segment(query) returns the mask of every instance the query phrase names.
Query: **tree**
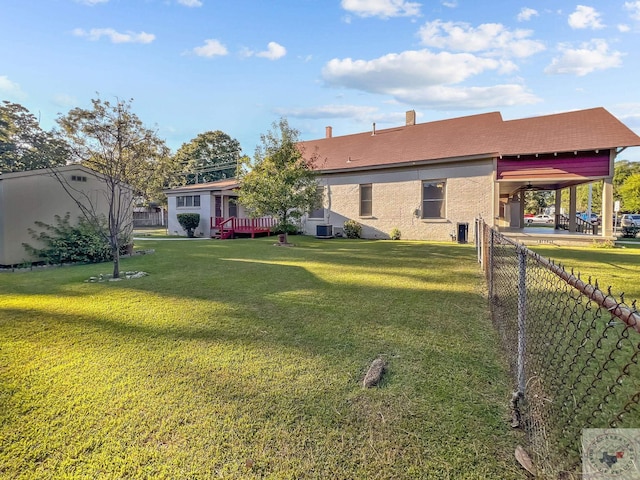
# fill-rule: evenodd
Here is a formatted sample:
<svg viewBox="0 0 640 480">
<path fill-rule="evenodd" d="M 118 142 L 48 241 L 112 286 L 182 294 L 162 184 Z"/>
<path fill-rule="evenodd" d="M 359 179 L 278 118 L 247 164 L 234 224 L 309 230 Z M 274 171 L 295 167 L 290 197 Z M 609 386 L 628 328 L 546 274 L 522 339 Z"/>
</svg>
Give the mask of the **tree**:
<svg viewBox="0 0 640 480">
<path fill-rule="evenodd" d="M 276 219 L 278 231 L 285 233 L 291 228 L 293 219 L 299 218 L 307 211 L 317 205 L 318 197 L 316 174 L 313 169 L 317 157 L 315 153 L 306 159 L 298 143 L 298 131 L 290 127 L 286 119 L 282 118 L 272 124 L 272 129 L 266 134 L 261 135 L 261 144 L 256 149 L 253 162 L 245 161 L 239 176 L 240 190 L 238 199 L 250 212 L 253 217 L 271 216 Z"/>
<path fill-rule="evenodd" d="M 120 245 L 123 238 L 130 240 L 133 228 L 132 219 L 132 206 L 133 196 L 144 192 L 145 186 L 154 175 L 154 164 L 168 155 L 168 150 L 163 141 L 151 130 L 144 127 L 141 121 L 131 110 L 131 100 L 127 101 L 118 100 L 116 104 L 94 98 L 91 109 L 74 108 L 67 115 L 59 117 L 57 121 L 62 130 L 61 133 L 68 142 L 74 159 L 98 173 L 105 183 L 104 199 L 108 206 L 106 226 L 102 223 L 102 216 L 98 212 L 96 199 L 73 188 L 61 174 L 57 176 L 62 185 L 75 201 L 84 216 L 108 241 L 113 258 L 113 278 L 119 278 Z"/>
<path fill-rule="evenodd" d="M 69 157 L 68 148 L 64 141 L 58 138 L 51 132 L 43 131 L 39 125 L 36 117 L 25 108 L 19 104 L 3 101 L 0 105 L 0 173 L 15 172 L 64 165 Z"/>
<path fill-rule="evenodd" d="M 240 143 L 222 131 L 217 130 L 202 133 L 188 143 L 184 143 L 175 154 L 175 161 L 183 165 L 183 171 L 186 176 L 186 183 L 190 184 L 210 182 L 226 178 L 235 177 L 237 165 L 241 150 Z"/>
<path fill-rule="evenodd" d="M 615 162 L 614 169 L 614 177 L 613 181 L 614 191 L 614 200 L 622 200 L 620 193 L 620 187 L 626 182 L 627 178 L 633 174 L 640 174 L 640 162 L 631 162 L 627 160 L 620 160 Z"/>
<path fill-rule="evenodd" d="M 621 199 L 624 211 L 635 212 L 640 211 L 640 173 L 634 173 L 627 177 L 623 185 L 619 188 L 619 192 Z"/>
<path fill-rule="evenodd" d="M 524 196 L 525 206 L 525 213 L 537 214 L 542 212 L 545 208 L 551 205 L 555 200 L 555 196 L 554 192 L 548 191 L 542 191 L 539 190 L 535 191 L 526 191 Z"/>
</svg>

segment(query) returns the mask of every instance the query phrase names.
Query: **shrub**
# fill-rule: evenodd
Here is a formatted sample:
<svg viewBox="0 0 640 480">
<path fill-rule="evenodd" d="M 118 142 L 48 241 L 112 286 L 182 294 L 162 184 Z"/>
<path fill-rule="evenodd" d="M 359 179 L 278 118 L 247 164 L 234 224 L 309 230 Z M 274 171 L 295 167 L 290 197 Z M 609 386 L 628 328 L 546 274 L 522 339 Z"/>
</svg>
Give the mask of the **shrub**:
<svg viewBox="0 0 640 480">
<path fill-rule="evenodd" d="M 640 227 L 634 226 L 635 225 L 632 225 L 628 226 L 623 226 L 622 229 L 622 236 L 626 238 L 635 238 L 638 233 L 639 231 L 640 233 Z"/>
<path fill-rule="evenodd" d="M 293 235 L 298 234 L 299 230 L 298 226 L 288 222 L 284 223 L 278 223 L 272 227 L 272 233 L 277 234 L 284 234 Z"/>
<path fill-rule="evenodd" d="M 362 227 L 359 223 L 354 220 L 349 220 L 344 223 L 344 233 L 347 238 L 354 239 L 361 238 L 362 232 Z"/>
<path fill-rule="evenodd" d="M 25 243 L 23 245 L 26 251 L 43 261 L 51 264 L 74 263 L 97 263 L 113 260 L 110 246 L 105 236 L 100 233 L 100 229 L 106 230 L 106 220 L 102 218 L 101 225 L 96 227 L 83 218 L 79 219 L 76 225 L 70 224 L 70 214 L 68 213 L 63 217 L 55 216 L 56 225 L 50 225 L 43 222 L 35 222 L 36 225 L 45 230 L 39 233 L 32 229 L 28 231 L 34 239 L 44 244 L 43 248 L 37 248 Z M 123 236 L 120 240 L 121 254 L 126 253 L 130 246 L 130 238 Z"/>
<path fill-rule="evenodd" d="M 390 233 L 390 238 L 393 240 L 400 240 L 401 238 L 401 231 L 397 228 L 393 228 Z"/>
<path fill-rule="evenodd" d="M 179 223 L 186 232 L 188 237 L 193 238 L 194 236 L 194 230 L 199 226 L 200 218 L 200 214 L 196 213 L 181 213 L 177 215 L 177 217 Z"/>
<path fill-rule="evenodd" d="M 611 240 L 606 240 L 604 241 L 595 241 L 591 244 L 593 248 L 604 249 L 615 248 L 615 242 Z"/>
</svg>

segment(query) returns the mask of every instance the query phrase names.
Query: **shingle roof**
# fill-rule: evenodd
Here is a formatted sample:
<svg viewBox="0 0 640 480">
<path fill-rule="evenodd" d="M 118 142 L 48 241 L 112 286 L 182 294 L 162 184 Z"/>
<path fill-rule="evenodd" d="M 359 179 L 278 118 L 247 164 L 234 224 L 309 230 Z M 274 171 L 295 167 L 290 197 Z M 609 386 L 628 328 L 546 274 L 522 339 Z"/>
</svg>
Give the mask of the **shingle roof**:
<svg viewBox="0 0 640 480">
<path fill-rule="evenodd" d="M 590 109 L 508 121 L 503 123 L 500 154 L 507 155 L 580 151 L 602 149 L 607 149 L 640 145 L 640 137 L 632 131 L 604 108 L 600 107 Z"/>
<path fill-rule="evenodd" d="M 238 182 L 236 178 L 228 178 L 230 179 L 216 180 L 218 181 L 204 183 L 187 185 L 170 189 L 164 190 L 165 193 L 176 193 L 185 192 L 202 191 L 225 190 L 230 190 L 234 189 L 238 187 Z"/>
<path fill-rule="evenodd" d="M 492 156 L 593 150 L 640 145 L 640 138 L 606 110 L 602 107 L 586 110 L 516 120 L 504 121 L 499 112 L 489 113 L 387 129 L 350 135 L 299 142 L 306 158 L 317 152 L 318 160 L 314 168 L 324 171 L 367 168 L 435 161 L 449 159 L 465 159 Z"/>
</svg>

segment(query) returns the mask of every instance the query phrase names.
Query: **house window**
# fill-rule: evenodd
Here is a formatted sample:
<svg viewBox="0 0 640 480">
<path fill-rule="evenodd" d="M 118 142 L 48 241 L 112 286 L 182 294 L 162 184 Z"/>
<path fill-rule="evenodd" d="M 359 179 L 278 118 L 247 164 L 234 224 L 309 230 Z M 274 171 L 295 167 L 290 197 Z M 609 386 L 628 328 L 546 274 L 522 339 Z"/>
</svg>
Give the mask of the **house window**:
<svg viewBox="0 0 640 480">
<path fill-rule="evenodd" d="M 215 197 L 215 216 L 216 218 L 220 218 L 223 216 L 222 211 L 222 197 L 217 195 Z"/>
<path fill-rule="evenodd" d="M 71 178 L 72 181 L 85 182 L 87 181 L 87 177 L 86 176 L 72 175 Z"/>
<path fill-rule="evenodd" d="M 445 206 L 445 199 L 446 181 L 423 181 L 422 198 L 422 218 L 428 219 L 433 218 L 446 218 Z"/>
<path fill-rule="evenodd" d="M 361 184 L 360 187 L 360 216 L 363 217 L 372 216 L 372 184 Z"/>
<path fill-rule="evenodd" d="M 238 212 L 237 201 L 234 199 L 230 199 L 228 207 L 229 209 L 229 217 L 236 217 L 238 216 Z"/>
<path fill-rule="evenodd" d="M 195 195 L 191 196 L 176 196 L 176 207 L 200 207 L 200 195 Z"/>
<path fill-rule="evenodd" d="M 311 219 L 324 219 L 324 210 L 323 203 L 324 187 L 319 186 L 317 189 L 317 194 L 318 200 L 315 206 L 309 211 L 308 216 Z"/>
</svg>

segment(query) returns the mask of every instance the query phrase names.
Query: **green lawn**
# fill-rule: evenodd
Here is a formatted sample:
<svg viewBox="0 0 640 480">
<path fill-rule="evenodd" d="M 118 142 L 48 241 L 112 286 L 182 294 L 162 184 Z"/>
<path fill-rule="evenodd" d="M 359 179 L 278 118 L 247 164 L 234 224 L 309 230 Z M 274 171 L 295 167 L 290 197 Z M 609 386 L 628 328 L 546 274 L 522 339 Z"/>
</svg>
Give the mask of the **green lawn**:
<svg viewBox="0 0 640 480">
<path fill-rule="evenodd" d="M 526 478 L 512 457 L 518 438 L 508 425 L 508 400 L 512 387 L 489 317 L 482 279 L 473 246 L 411 242 L 327 240 L 291 236 L 295 248 L 275 247 L 273 239 L 217 241 L 143 241 L 136 246 L 155 249 L 155 253 L 123 260 L 123 270 L 144 270 L 150 276 L 121 282 L 84 283 L 89 276 L 110 272 L 110 265 L 92 265 L 0 274 L 0 478 L 164 478 L 387 479 L 394 478 L 509 479 Z M 378 388 L 364 390 L 360 383 L 369 363 L 379 355 L 388 361 L 388 372 Z"/>
<path fill-rule="evenodd" d="M 576 275 L 581 272 L 581 278 L 586 282 L 591 275 L 593 284 L 597 280 L 601 290 L 606 292 L 608 287 L 612 286 L 612 293 L 617 295 L 623 292 L 628 303 L 635 299 L 640 300 L 640 244 L 629 243 L 615 248 L 575 247 L 570 248 L 545 245 L 530 247 L 534 251 L 565 266 L 569 272 L 573 267 Z"/>
</svg>

